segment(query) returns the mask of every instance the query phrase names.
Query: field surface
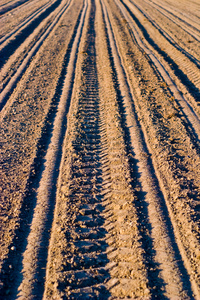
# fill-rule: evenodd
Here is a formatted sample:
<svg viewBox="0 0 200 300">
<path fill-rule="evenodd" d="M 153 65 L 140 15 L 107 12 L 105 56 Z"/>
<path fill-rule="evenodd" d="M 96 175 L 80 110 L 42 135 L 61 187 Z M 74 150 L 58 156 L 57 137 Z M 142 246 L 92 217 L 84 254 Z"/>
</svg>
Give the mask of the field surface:
<svg viewBox="0 0 200 300">
<path fill-rule="evenodd" d="M 0 159 L 0 300 L 116 299 L 164 300 L 200 299 L 200 4 L 198 0 L 0 0 L 0 127 L 1 154 Z"/>
</svg>

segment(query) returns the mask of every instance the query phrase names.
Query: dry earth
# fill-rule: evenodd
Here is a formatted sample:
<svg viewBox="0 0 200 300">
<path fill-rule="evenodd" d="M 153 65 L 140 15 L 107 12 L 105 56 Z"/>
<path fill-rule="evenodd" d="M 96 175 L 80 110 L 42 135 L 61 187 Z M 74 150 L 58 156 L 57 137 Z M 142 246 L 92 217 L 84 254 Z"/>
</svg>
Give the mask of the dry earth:
<svg viewBox="0 0 200 300">
<path fill-rule="evenodd" d="M 0 252 L 0 299 L 37 299 L 55 300 L 63 299 L 200 299 L 200 71 L 200 2 L 196 0 L 56 0 L 0 0 L 0 120 L 1 149 Z"/>
</svg>

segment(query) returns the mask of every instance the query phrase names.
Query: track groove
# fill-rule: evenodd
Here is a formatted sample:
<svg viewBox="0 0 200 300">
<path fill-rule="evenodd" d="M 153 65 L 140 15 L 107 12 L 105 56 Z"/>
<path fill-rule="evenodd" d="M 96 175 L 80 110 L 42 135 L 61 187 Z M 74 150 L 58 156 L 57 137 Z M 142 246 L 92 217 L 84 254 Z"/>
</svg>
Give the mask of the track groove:
<svg viewBox="0 0 200 300">
<path fill-rule="evenodd" d="M 178 244 L 181 239 L 184 245 L 184 249 L 183 251 L 182 244 L 179 244 L 179 247 L 180 251 L 185 259 L 185 263 L 188 269 L 190 275 L 193 280 L 193 274 L 196 272 L 198 273 L 196 267 L 198 268 L 199 264 L 197 257 L 195 258 L 196 262 L 195 261 L 196 266 L 192 264 L 194 263 L 191 259 L 191 255 L 193 256 L 192 252 L 195 251 L 196 246 L 198 249 L 198 232 L 195 238 L 191 234 L 190 238 L 192 239 L 196 239 L 196 240 L 191 248 L 184 237 L 186 233 L 186 228 L 183 223 L 182 225 L 182 229 L 180 225 L 180 221 L 185 214 L 185 210 L 181 215 L 181 211 L 178 208 L 181 202 L 177 201 L 178 196 L 175 200 L 170 199 L 175 191 L 170 191 L 170 183 L 167 183 L 169 179 L 170 178 L 166 178 L 166 169 L 163 169 L 162 168 L 160 164 L 162 164 L 160 161 L 162 156 L 166 157 L 165 159 L 169 159 L 165 155 L 161 154 L 163 150 L 165 152 L 164 147 L 163 149 L 157 156 L 154 161 L 154 165 L 156 166 L 156 170 L 157 178 L 159 178 L 160 183 L 163 189 L 164 195 L 165 193 L 165 198 L 170 200 L 166 201 L 170 214 L 171 219 L 173 224 L 174 224 L 175 232 L 177 236 L 176 240 L 178 241 Z M 188 220 L 186 216 L 185 222 L 187 220 L 187 222 L 193 218 L 192 216 L 194 212 L 191 211 L 191 208 L 188 207 L 186 210 L 187 211 L 186 215 L 188 216 Z M 155 152 L 156 147 L 160 148 L 160 146 L 157 146 L 165 139 L 160 136 L 158 140 L 158 144 L 156 146 L 152 145 L 151 146 L 152 148 L 151 153 Z M 175 173 L 179 173 L 178 178 L 181 178 L 181 171 L 184 172 L 184 167 L 182 167 L 180 163 L 181 159 L 179 159 L 179 167 L 176 161 L 177 169 L 180 168 L 180 172 Z M 145 133 L 146 129 L 148 133 L 145 138 L 146 140 L 150 140 L 148 136 L 148 135 L 152 136 L 150 131 L 149 130 L 149 124 L 144 131 Z M 173 168 L 171 171 L 171 166 L 166 166 L 169 165 L 164 163 L 164 164 L 170 171 L 168 170 L 167 176 L 169 176 L 170 172 L 174 173 L 174 172 Z M 194 285 L 194 290 L 198 295 L 198 288 L 196 284 L 199 281 L 193 281 Z M 173 180 L 171 182 L 180 182 L 179 179 L 177 181 L 177 175 L 174 174 Z M 156 113 L 155 116 L 148 116 L 156 123 L 155 119 Z M 147 123 L 151 124 L 150 127 L 151 129 L 156 126 L 154 125 L 148 121 Z M 139 113 L 143 115 L 144 116 L 140 118 L 144 120 L 145 113 L 141 112 Z M 198 223 L 198 218 L 196 215 L 196 221 L 193 221 Z M 137 92 L 138 97 L 140 98 L 140 94 L 141 93 Z M 177 153 L 172 154 L 176 157 L 175 155 L 178 155 L 178 150 Z M 162 174 L 159 174 L 159 169 L 161 172 L 161 168 L 162 170 Z M 157 132 L 158 135 L 162 134 L 162 132 Z M 123 61 L 126 63 L 127 58 Z M 190 186 L 191 187 L 192 186 L 192 182 L 191 181 Z M 184 185 L 180 186 L 184 189 Z M 193 267 L 194 267 L 196 271 L 193 271 Z M 149 114 L 148 110 L 147 112 L 146 110 L 147 115 Z M 146 122 L 145 123 L 141 122 L 147 126 Z M 191 252 L 189 254 L 189 247 Z M 144 87 L 144 90 L 146 90 L 146 87 Z M 151 108 L 151 110 L 154 114 L 153 110 Z M 179 130 L 179 133 L 177 132 L 179 136 L 180 132 Z M 157 158 L 158 162 L 157 164 L 156 160 Z M 189 216 L 190 212 L 191 214 L 190 218 Z M 134 102 L 137 103 L 136 99 Z M 150 143 L 151 145 L 152 141 L 152 139 Z M 185 205 L 186 203 L 188 201 L 185 201 Z M 184 228 L 184 232 L 183 234 L 183 229 Z M 149 96 L 149 100 L 151 99 Z M 169 152 L 172 150 L 171 148 Z M 174 220 L 174 216 L 176 216 L 175 218 Z M 159 116 L 158 112 L 157 115 Z M 138 79 L 141 80 L 141 78 Z M 181 147 L 181 145 L 178 146 Z M 164 182 L 161 181 L 164 180 Z M 178 185 L 175 186 L 178 187 Z M 196 254 L 193 255 L 196 256 Z M 164 130 L 167 128 L 163 129 Z M 181 236 L 180 234 L 181 231 Z"/>
<path fill-rule="evenodd" d="M 104 115 L 105 102 L 101 103 L 99 96 L 95 56 L 93 23 L 94 25 L 94 3 L 91 10 L 90 29 L 88 33 L 84 50 L 86 54 L 81 71 L 81 76 L 83 84 L 80 91 L 77 91 L 78 100 L 77 105 L 72 108 L 73 115 L 70 123 L 73 129 L 69 129 L 66 139 L 67 142 L 61 169 L 57 198 L 57 204 L 55 212 L 50 248 L 47 273 L 47 281 L 45 299 L 51 299 L 57 295 L 72 299 L 84 299 L 95 298 L 106 299 L 112 294 L 121 297 L 133 297 L 137 295 L 148 295 L 147 285 L 142 274 L 144 270 L 141 253 L 136 242 L 133 251 L 130 236 L 127 241 L 127 232 L 132 226 L 128 212 L 128 199 L 130 192 L 125 179 L 124 185 L 116 183 L 121 176 L 119 172 L 123 172 L 124 165 L 119 163 L 121 159 L 120 152 L 115 150 L 118 145 L 118 138 L 107 135 L 107 115 Z M 127 215 L 127 225 L 124 221 L 123 230 L 116 235 L 114 231 L 120 218 L 121 212 Z M 130 262 L 130 258 L 136 261 L 134 250 L 141 259 L 140 267 Z M 116 197 L 125 208 L 121 211 L 115 204 L 115 197 L 118 193 L 122 194 Z M 127 280 L 122 271 L 124 271 L 136 273 Z M 55 260 L 55 253 L 60 256 L 60 260 Z M 137 287 L 137 278 L 141 278 Z M 62 277 L 58 276 L 63 269 Z M 67 215 L 62 213 L 67 210 Z M 69 135 L 72 130 L 73 136 Z M 108 146 L 112 140 L 112 145 Z M 116 138 L 116 147 L 114 141 Z"/>
</svg>

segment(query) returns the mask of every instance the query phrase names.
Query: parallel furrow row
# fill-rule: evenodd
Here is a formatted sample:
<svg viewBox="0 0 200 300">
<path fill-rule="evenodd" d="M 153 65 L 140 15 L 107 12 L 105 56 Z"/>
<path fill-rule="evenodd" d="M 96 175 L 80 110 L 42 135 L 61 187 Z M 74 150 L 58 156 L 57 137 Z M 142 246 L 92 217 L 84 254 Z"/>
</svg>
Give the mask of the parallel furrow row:
<svg viewBox="0 0 200 300">
<path fill-rule="evenodd" d="M 198 112 L 199 109 L 198 106 L 198 98 L 200 91 L 199 68 L 199 59 L 191 59 L 190 55 L 188 55 L 182 51 L 180 47 L 176 47 L 176 45 L 169 43 L 163 35 L 162 37 L 162 32 L 160 32 L 148 24 L 148 28 L 147 29 L 142 25 L 143 21 L 143 16 L 136 10 L 134 5 L 128 1 L 122 1 L 123 4 L 130 16 L 127 20 L 132 28 L 135 27 L 134 31 L 134 35 L 139 36 L 140 42 L 138 42 L 139 45 L 143 44 L 142 48 L 146 48 L 145 52 L 153 53 L 157 60 L 163 65 L 166 70 L 174 80 L 178 79 L 187 89 L 194 99 L 192 104 Z"/>
<path fill-rule="evenodd" d="M 157 69 L 163 79 L 168 86 L 171 92 L 175 99 L 180 105 L 182 108 L 184 114 L 191 124 L 193 128 L 194 131 L 199 138 L 200 136 L 200 121 L 199 117 L 191 106 L 188 102 L 186 98 L 182 94 L 177 87 L 176 84 L 170 76 L 165 68 L 165 65 L 159 60 L 159 56 L 154 52 L 151 46 L 152 45 L 147 44 L 147 39 L 144 44 L 143 39 L 140 34 L 140 31 L 134 27 L 131 21 L 131 17 L 133 17 L 132 12 L 130 15 L 130 10 L 126 10 L 127 6 L 123 6 L 121 2 L 117 1 L 116 2 L 117 4 L 122 13 L 129 24 L 130 24 L 131 30 L 137 42 L 139 47 L 148 55 L 150 59 Z M 190 85 L 192 84 L 190 81 Z M 196 92 L 195 90 L 195 94 L 196 96 Z"/>
<path fill-rule="evenodd" d="M 58 0 L 49 7 L 45 8 L 36 18 L 29 23 L 20 31 L 14 39 L 11 38 L 1 50 L 0 52 L 1 56 L 1 82 L 0 105 L 0 111 L 6 103 L 6 102 L 16 85 L 19 79 L 20 79 L 30 63 L 31 60 L 38 51 L 45 40 L 56 26 L 59 20 L 70 5 L 71 1 L 67 2 L 63 6 L 60 0 Z M 57 11 L 55 16 L 55 10 L 58 5 Z M 36 32 L 33 30 L 36 29 Z"/>
<path fill-rule="evenodd" d="M 86 13 L 87 7 L 86 2 L 77 20 L 63 63 L 63 68 L 57 83 L 55 94 L 46 116 L 43 126 L 43 131 L 37 145 L 37 152 L 32 165 L 32 171 L 28 180 L 26 194 L 22 203 L 20 223 L 16 230 L 14 242 L 17 252 L 10 251 L 7 259 L 4 263 L 3 268 L 5 274 L 2 278 L 3 283 L 1 292 L 4 296 L 8 294 L 12 300 L 17 292 L 19 286 L 21 298 L 31 297 L 32 292 L 38 300 L 38 298 L 43 288 L 43 283 L 44 271 L 40 273 L 37 269 L 44 270 L 43 266 L 45 263 L 45 256 L 48 240 L 49 229 L 51 228 L 51 220 L 54 206 L 53 195 L 55 192 L 56 179 L 58 175 L 58 168 L 61 157 L 62 141 L 64 136 L 66 124 L 66 114 L 69 108 L 71 91 L 73 86 L 74 72 L 76 65 L 77 54 Z M 17 274 L 17 279 L 13 285 L 13 274 Z M 26 276 L 24 278 L 20 276 L 20 268 Z M 9 266 L 12 266 L 12 270 L 9 270 Z M 38 222 L 40 222 L 40 226 L 38 228 Z"/>
<path fill-rule="evenodd" d="M 171 29 L 171 27 L 165 26 L 165 23 L 161 25 L 154 20 L 148 12 L 150 8 L 148 7 L 150 6 L 145 7 L 145 9 L 140 5 L 137 4 L 132 1 L 131 2 L 142 14 L 146 19 L 145 18 L 145 22 L 149 21 L 159 32 L 162 36 L 164 36 L 167 41 L 175 48 L 181 53 L 184 53 L 185 56 L 195 64 L 198 66 L 196 67 L 200 67 L 200 62 L 199 57 L 197 58 L 193 56 L 193 55 L 188 52 L 190 52 L 189 49 L 185 50 L 185 41 L 183 41 L 183 47 L 181 47 L 180 42 L 180 40 L 179 39 L 176 43 L 177 38 L 176 36 L 177 32 L 174 33 Z M 188 46 L 191 42 L 191 41 L 188 36 L 187 42 L 188 44 Z M 197 37 L 197 40 L 200 41 L 200 34 L 198 39 Z M 162 47 L 164 48 L 164 44 Z M 181 29 L 179 28 L 178 28 L 179 30 Z M 190 35 L 190 30 L 189 33 Z M 147 13 L 146 11 L 147 9 Z"/>
<path fill-rule="evenodd" d="M 21 6 L 29 0 L 18 0 L 16 1 L 9 1 L 6 3 L 0 6 L 0 15 L 2 15 L 16 8 L 17 7 Z M 13 3 L 10 3 L 11 2 Z"/>
<path fill-rule="evenodd" d="M 178 5 L 176 8 L 175 4 L 172 9 L 171 5 L 167 5 L 168 3 L 164 1 L 164 2 L 161 3 L 159 0 L 159 3 L 156 3 L 156 1 L 149 1 L 149 3 L 155 7 L 156 5 L 162 11 L 166 12 L 166 14 L 169 18 L 169 14 L 175 18 L 177 21 L 177 19 L 194 28 L 199 31 L 199 26 L 198 17 L 199 19 L 198 12 L 198 5 L 194 5 L 191 3 L 189 10 L 188 9 L 186 14 L 182 6 L 178 8 Z M 175 13 L 176 11 L 176 15 Z"/>
<path fill-rule="evenodd" d="M 154 178 L 154 173 L 153 166 L 150 162 L 148 151 L 146 147 L 145 142 L 142 137 L 144 133 L 141 133 L 137 123 L 137 117 L 135 114 L 131 104 L 134 98 L 130 98 L 131 91 L 128 84 L 124 70 L 123 70 L 121 61 L 112 33 L 109 23 L 107 12 L 105 12 L 106 20 L 106 26 L 108 29 L 108 35 L 110 39 L 112 54 L 118 75 L 122 97 L 124 99 L 124 103 L 126 118 L 126 125 L 129 129 L 130 143 L 135 156 L 135 159 L 139 161 L 138 165 L 142 189 L 146 194 L 144 203 L 148 204 L 147 212 L 151 230 L 152 242 L 153 240 L 152 246 L 155 251 L 155 255 L 153 260 L 159 264 L 161 269 L 161 277 L 166 285 L 166 295 L 171 298 L 182 294 L 182 297 L 187 298 L 190 293 L 186 295 L 184 290 L 187 285 L 187 271 L 184 271 L 184 266 L 176 265 L 175 262 L 180 255 L 177 245 L 174 242 L 175 238 L 173 237 L 174 233 L 171 229 L 171 225 L 169 225 L 171 221 L 168 217 L 168 210 L 163 199 L 162 193 L 158 184 L 157 179 Z M 160 284 L 156 283 L 158 290 L 155 291 L 155 297 L 162 293 L 159 289 Z M 151 279 L 155 284 L 155 278 L 153 278 L 151 273 Z M 145 152 L 147 156 L 143 156 Z M 164 229 L 165 235 L 162 233 Z"/>
<path fill-rule="evenodd" d="M 191 17 L 191 23 L 190 20 L 187 19 L 189 18 L 184 18 L 184 15 L 182 14 L 178 16 L 179 15 L 176 15 L 170 11 L 169 11 L 160 5 L 157 4 L 157 5 L 152 2 L 150 2 L 144 1 L 148 3 L 155 9 L 165 17 L 171 22 L 177 25 L 184 30 L 191 36 L 192 36 L 199 41 L 200 37 L 199 29 L 199 24 L 194 22 L 193 21 Z"/>
<path fill-rule="evenodd" d="M 48 232 L 51 227 L 51 223 L 53 208 L 53 200 L 55 189 L 56 170 L 58 166 L 59 162 L 63 136 L 63 128 L 66 124 L 65 117 L 69 105 L 70 97 L 73 81 L 74 71 L 76 64 L 76 53 L 77 53 L 87 9 L 87 1 L 84 6 L 74 42 L 71 52 L 66 76 L 63 85 L 63 89 L 59 104 L 57 113 L 54 122 L 54 126 L 50 143 L 45 156 L 45 168 L 42 174 L 37 192 L 37 200 L 29 235 L 27 241 L 27 245 L 23 260 L 23 267 L 22 271 L 24 275 L 22 282 L 19 289 L 21 290 L 20 294 L 23 300 L 26 297 L 30 298 L 33 297 L 37 300 L 40 296 L 43 288 L 44 273 L 42 270 L 44 267 L 45 261 L 45 255 L 47 255 Z"/>
<path fill-rule="evenodd" d="M 24 20 L 18 24 L 17 25 L 13 30 L 9 30 L 9 32 L 3 32 L 3 35 L 1 39 L 0 40 L 0 50 L 2 50 L 5 45 L 9 43 L 9 40 L 14 39 L 15 36 L 23 29 L 25 25 L 27 26 L 29 22 L 31 22 L 37 17 L 44 11 L 45 11 L 47 7 L 48 7 L 53 4 L 51 3 L 47 3 L 41 6 L 36 10 L 25 18 L 25 20 Z"/>
<path fill-rule="evenodd" d="M 198 233 L 191 233 L 190 237 L 194 243 L 190 248 L 187 241 L 186 235 L 188 235 L 187 231 L 188 227 L 183 225 L 180 226 L 179 223 L 183 215 L 185 214 L 185 219 L 184 217 L 185 222 L 194 222 L 194 227 L 198 226 L 199 223 L 197 215 L 195 220 L 194 217 L 194 212 L 191 207 L 186 209 L 187 213 L 184 212 L 177 215 L 178 209 L 180 202 L 178 201 L 174 202 L 177 204 L 174 204 L 172 199 L 168 200 L 169 194 L 167 190 L 165 190 L 169 188 L 170 182 L 169 176 L 171 171 L 171 165 L 167 173 L 168 179 L 164 174 L 162 170 L 162 176 L 159 172 L 160 167 L 162 159 L 160 158 L 164 155 L 158 154 L 160 155 L 156 157 L 159 158 L 158 163 L 154 160 L 155 173 L 159 181 L 159 185 L 162 187 L 162 191 L 164 195 L 165 201 L 167 207 L 166 214 L 164 206 L 162 209 L 164 214 L 165 215 L 169 214 L 170 218 L 170 221 L 173 225 L 174 229 L 175 239 L 181 255 L 185 266 L 187 270 L 186 273 L 190 274 L 190 280 L 192 284 L 192 288 L 194 293 L 195 293 L 197 298 L 199 297 L 199 289 L 198 280 L 194 278 L 193 274 L 197 272 L 196 277 L 198 279 L 198 272 L 199 264 L 197 246 L 199 244 L 198 239 Z M 144 119 L 144 124 L 142 121 L 143 127 L 143 132 L 145 139 L 148 143 L 147 144 L 150 152 L 154 154 L 156 146 L 152 145 L 152 140 L 148 137 L 147 132 L 148 127 L 145 128 L 146 124 L 145 123 L 149 124 L 148 118 L 145 114 L 145 112 L 140 112 L 140 118 Z M 134 36 L 139 45 L 148 55 L 155 64 L 157 66 L 156 60 L 152 60 L 152 54 L 148 52 L 148 49 L 138 38 L 137 32 L 132 25 L 131 27 L 133 31 Z M 122 65 L 123 60 L 127 66 L 127 59 L 122 59 L 125 55 L 121 51 L 121 57 L 116 65 Z M 140 110 L 138 106 L 138 99 L 133 97 L 133 101 L 137 108 L 137 110 Z M 142 180 L 145 189 L 146 183 L 148 187 L 149 177 L 152 175 L 149 175 L 147 180 Z M 196 123 L 196 128 L 199 132 L 199 119 L 200 118 L 196 117 L 197 122 Z M 133 111 L 127 112 L 127 116 L 133 116 L 134 115 Z M 126 67 L 126 76 L 129 77 L 130 71 Z M 174 170 L 173 169 L 172 173 L 175 178 L 173 178 L 175 184 L 176 180 L 177 175 L 173 174 Z M 142 148 L 139 148 L 138 153 L 142 154 Z M 155 127 L 151 121 L 151 130 Z M 123 95 L 124 99 L 128 98 L 128 92 L 126 98 L 124 92 Z M 136 127 L 136 125 L 131 126 L 131 122 L 130 123 L 129 128 Z M 137 149 L 137 145 L 139 145 L 139 140 L 134 147 Z M 198 203 L 198 192 L 195 197 Z M 123 13 L 124 12 L 123 8 L 118 4 Z M 116 38 L 116 42 L 112 42 L 118 44 L 119 40 Z M 139 164 L 142 164 L 142 159 L 139 159 Z M 150 189 L 156 185 L 150 184 Z M 117 55 L 113 53 L 114 60 Z M 149 116 L 152 120 L 156 117 Z M 144 168 L 147 173 L 148 167 Z M 166 266 L 162 269 L 167 270 Z M 125 106 L 128 107 L 128 101 Z M 173 236 L 171 231 L 170 236 L 171 237 Z M 165 280 L 169 279 L 168 275 Z M 122 83 L 122 87 L 126 85 Z M 166 151 L 164 147 L 162 151 Z M 153 174 L 151 170 L 149 174 Z M 170 193 L 174 193 L 173 189 Z M 187 207 L 187 203 L 188 199 L 185 203 Z M 193 257 L 195 257 L 195 264 L 193 258 Z M 160 219 L 162 214 L 160 212 Z M 156 140 L 156 136 L 153 138 Z M 177 168 L 178 170 L 178 166 L 176 162 Z M 156 200 L 159 197 L 155 197 Z M 139 91 L 137 94 L 140 95 Z M 162 203 L 161 199 L 159 202 Z M 177 136 L 181 133 L 179 132 Z M 135 144 L 132 142 L 133 146 Z M 161 256 L 163 260 L 163 256 L 161 255 Z M 126 17 L 126 14 L 123 15 Z M 118 36 L 118 33 L 115 35 Z M 161 137 L 158 139 L 161 140 Z M 191 182 L 190 185 L 192 188 Z M 109 27 L 107 24 L 107 28 Z M 170 293 L 170 289 L 168 292 Z M 122 75 L 119 76 L 122 77 Z M 183 185 L 180 186 L 183 187 Z M 189 112 L 190 114 L 190 109 Z M 147 114 L 148 116 L 148 111 Z M 195 163 L 194 166 L 195 168 Z M 189 181 L 187 184 L 188 185 Z M 192 255 L 192 260 L 191 258 Z M 167 259 L 166 262 L 167 264 Z"/>
<path fill-rule="evenodd" d="M 70 178 L 64 182 L 61 188 L 62 201 L 68 203 L 64 217 L 59 209 L 59 218 L 65 218 L 64 225 L 61 227 L 63 220 L 57 220 L 58 228 L 54 228 L 53 237 L 54 239 L 51 251 L 56 251 L 53 247 L 58 246 L 56 242 L 55 229 L 61 230 L 66 239 L 66 246 L 63 250 L 61 261 L 59 263 L 59 255 L 54 262 L 53 254 L 52 258 L 55 268 L 59 270 L 56 275 L 58 277 L 54 285 L 60 292 L 60 296 L 65 290 L 67 295 L 71 298 L 87 299 L 87 295 L 94 297 L 96 293 L 102 291 L 101 283 L 103 283 L 110 277 L 105 267 L 108 260 L 106 252 L 107 246 L 106 238 L 107 232 L 105 226 L 105 217 L 102 216 L 102 211 L 105 210 L 104 197 L 103 195 L 106 191 L 103 186 L 102 169 L 102 161 L 101 156 L 106 161 L 102 148 L 100 136 L 99 119 L 99 111 L 98 86 L 95 77 L 95 72 L 94 68 L 91 64 L 84 68 L 82 72 L 87 72 L 85 86 L 85 91 L 82 93 L 77 113 L 78 117 L 77 129 L 75 132 L 76 138 L 72 143 L 72 147 L 73 163 L 71 167 Z M 56 295 L 51 295 L 52 289 L 48 281 L 55 280 L 55 276 L 50 270 L 47 279 L 47 298 L 50 299 Z M 90 50 L 88 63 L 91 63 L 91 48 Z M 62 270 L 61 276 L 59 276 L 60 270 Z M 64 168 L 63 172 L 67 172 Z M 62 269 L 59 264 L 62 264 Z"/>
</svg>

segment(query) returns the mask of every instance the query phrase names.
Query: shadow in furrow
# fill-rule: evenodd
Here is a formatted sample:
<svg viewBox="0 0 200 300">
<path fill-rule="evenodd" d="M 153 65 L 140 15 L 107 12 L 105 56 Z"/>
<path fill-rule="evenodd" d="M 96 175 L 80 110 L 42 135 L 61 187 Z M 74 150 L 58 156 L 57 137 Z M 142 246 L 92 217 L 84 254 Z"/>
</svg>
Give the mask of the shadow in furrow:
<svg viewBox="0 0 200 300">
<path fill-rule="evenodd" d="M 117 93 L 117 98 L 121 119 L 121 125 L 124 131 L 124 139 L 128 156 L 129 162 L 132 181 L 131 183 L 134 190 L 140 190 L 140 192 L 135 192 L 138 197 L 138 201 L 134 202 L 134 204 L 137 210 L 138 221 L 138 228 L 142 237 L 142 246 L 145 251 L 144 254 L 149 285 L 151 292 L 152 297 L 159 299 L 159 297 L 163 299 L 169 299 L 164 296 L 163 288 L 165 285 L 164 281 L 159 276 L 160 273 L 159 264 L 155 262 L 154 257 L 156 253 L 153 244 L 153 240 L 150 233 L 149 235 L 147 232 L 151 233 L 152 227 L 151 223 L 148 219 L 148 205 L 145 200 L 146 193 L 142 192 L 142 188 L 139 182 L 140 174 L 137 165 L 139 161 L 135 159 L 134 160 L 135 154 L 132 149 L 130 136 L 128 128 L 126 126 L 125 114 L 125 110 L 122 103 L 122 99 L 121 95 L 117 81 L 118 81 L 117 77 L 113 73 L 113 77 L 115 84 L 115 89 Z"/>
<path fill-rule="evenodd" d="M 2 276 L 1 280 L 3 284 L 2 288 L 0 290 L 0 296 L 4 299 L 15 299 L 17 293 L 17 289 L 22 279 L 22 274 L 20 274 L 22 267 L 22 255 L 26 248 L 27 244 L 27 238 L 30 232 L 30 225 L 32 221 L 34 210 L 36 203 L 37 196 L 36 192 L 40 182 L 44 168 L 45 159 L 44 159 L 51 140 L 54 122 L 56 115 L 68 66 L 71 50 L 80 21 L 82 10 L 81 10 L 72 36 L 66 53 L 64 58 L 62 70 L 59 78 L 54 96 L 42 130 L 41 136 L 38 142 L 37 151 L 33 164 L 32 164 L 30 176 L 26 188 L 26 194 L 23 201 L 19 218 L 20 222 L 18 228 L 16 229 L 15 236 L 13 243 L 15 245 L 16 251 L 14 252 L 10 250 L 7 259 L 2 268 Z M 67 120 L 65 118 L 62 123 L 62 131 L 61 138 L 59 142 L 59 149 L 54 171 L 54 184 L 51 191 L 51 206 L 49 209 L 47 218 L 48 220 L 43 239 L 43 243 L 39 257 L 44 257 L 39 263 L 41 287 L 40 295 L 43 295 L 46 262 L 47 256 L 47 250 L 49 238 L 49 230 L 51 226 L 53 218 L 53 213 L 55 201 L 56 185 L 59 171 L 58 171 L 61 159 L 62 145 L 66 129 Z M 71 84 L 71 88 L 66 106 L 66 115 L 69 109 L 72 90 L 75 74 L 74 72 Z"/>
<path fill-rule="evenodd" d="M 1 8 L 0 6 L 0 15 L 2 15 L 14 9 L 15 8 L 20 6 L 26 2 L 30 0 L 21 0 L 14 3 L 9 4 L 11 5 L 4 4 L 6 5 L 1 5 L 6 7 L 2 8 L 4 7 Z"/>
<path fill-rule="evenodd" d="M 26 39 L 35 29 L 37 27 L 38 27 L 41 22 L 50 15 L 50 13 L 54 11 L 61 3 L 62 0 L 57 0 L 48 8 L 35 19 L 15 37 L 15 39 L 10 41 L 0 52 L 0 67 L 1 69 L 3 65 L 16 50 Z"/>
</svg>

